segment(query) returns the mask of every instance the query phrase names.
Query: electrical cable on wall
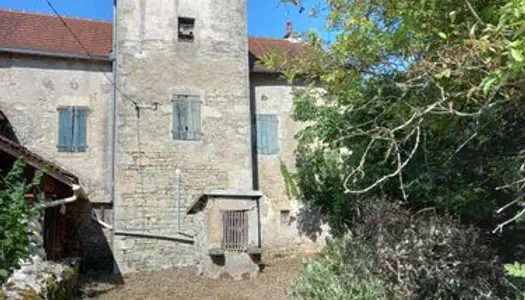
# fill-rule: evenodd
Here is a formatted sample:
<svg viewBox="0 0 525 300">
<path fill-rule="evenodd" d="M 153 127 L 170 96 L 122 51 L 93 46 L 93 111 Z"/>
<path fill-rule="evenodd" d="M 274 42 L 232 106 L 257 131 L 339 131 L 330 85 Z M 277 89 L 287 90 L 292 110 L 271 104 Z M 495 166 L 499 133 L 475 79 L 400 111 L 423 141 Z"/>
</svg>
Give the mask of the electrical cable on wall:
<svg viewBox="0 0 525 300">
<path fill-rule="evenodd" d="M 74 38 L 89 58 L 94 59 L 95 57 L 90 54 L 89 51 L 63 18 L 58 11 L 50 1 L 51 0 L 44 0 L 48 6 L 58 18 L 65 27 Z M 137 102 L 130 97 L 124 94 L 114 81 L 106 74 L 106 71 L 99 67 L 99 69 L 110 83 L 114 86 L 115 90 L 125 99 L 131 102 L 135 107 L 137 111 L 141 108 L 150 108 L 156 110 L 159 104 L 154 102 L 152 105 L 144 107 L 145 106 L 140 106 Z"/>
</svg>

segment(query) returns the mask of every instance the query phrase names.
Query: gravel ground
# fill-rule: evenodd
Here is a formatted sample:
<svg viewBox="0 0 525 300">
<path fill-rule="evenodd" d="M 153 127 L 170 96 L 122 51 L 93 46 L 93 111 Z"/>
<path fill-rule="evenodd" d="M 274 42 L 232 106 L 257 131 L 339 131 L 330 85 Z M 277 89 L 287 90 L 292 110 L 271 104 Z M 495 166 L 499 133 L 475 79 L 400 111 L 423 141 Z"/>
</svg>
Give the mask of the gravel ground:
<svg viewBox="0 0 525 300">
<path fill-rule="evenodd" d="M 267 261 L 263 272 L 254 280 L 235 281 L 231 279 L 212 280 L 196 275 L 195 269 L 191 268 L 177 269 L 148 273 L 134 274 L 124 278 L 124 284 L 98 283 L 103 279 L 86 280 L 83 284 L 84 295 L 80 299 L 113 300 L 124 299 L 128 300 L 149 299 L 169 300 L 178 299 L 190 300 L 194 299 L 205 300 L 272 300 L 290 299 L 287 293 L 291 283 L 296 277 L 302 262 L 303 258 L 293 257 L 295 258 L 277 258 Z"/>
</svg>

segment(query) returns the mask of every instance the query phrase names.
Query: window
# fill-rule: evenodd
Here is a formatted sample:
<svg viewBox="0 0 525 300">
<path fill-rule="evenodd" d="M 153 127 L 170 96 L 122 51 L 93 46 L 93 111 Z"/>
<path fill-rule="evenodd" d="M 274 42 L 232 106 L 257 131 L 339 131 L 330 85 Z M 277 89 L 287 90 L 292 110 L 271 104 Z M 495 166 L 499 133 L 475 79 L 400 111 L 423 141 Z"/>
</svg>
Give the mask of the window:
<svg viewBox="0 0 525 300">
<path fill-rule="evenodd" d="M 178 40 L 180 41 L 189 42 L 193 42 L 194 40 L 194 33 L 195 19 L 191 18 L 178 17 Z"/>
<path fill-rule="evenodd" d="M 243 251 L 247 250 L 248 246 L 248 210 L 239 210 L 237 211 L 223 211 L 223 227 L 222 248 L 227 251 Z"/>
<path fill-rule="evenodd" d="M 280 223 L 283 225 L 289 225 L 290 223 L 290 210 L 281 210 L 280 213 Z"/>
<path fill-rule="evenodd" d="M 256 118 L 257 144 L 257 150 L 259 154 L 270 155 L 279 154 L 278 135 L 278 119 L 276 115 L 265 115 L 259 114 Z"/>
<path fill-rule="evenodd" d="M 85 152 L 87 147 L 87 117 L 88 109 L 85 107 L 58 107 L 58 143 L 57 147 L 60 152 Z"/>
<path fill-rule="evenodd" d="M 200 140 L 202 135 L 201 130 L 201 102 L 199 96 L 191 95 L 175 95 L 173 102 L 173 138 L 177 140 Z"/>
</svg>

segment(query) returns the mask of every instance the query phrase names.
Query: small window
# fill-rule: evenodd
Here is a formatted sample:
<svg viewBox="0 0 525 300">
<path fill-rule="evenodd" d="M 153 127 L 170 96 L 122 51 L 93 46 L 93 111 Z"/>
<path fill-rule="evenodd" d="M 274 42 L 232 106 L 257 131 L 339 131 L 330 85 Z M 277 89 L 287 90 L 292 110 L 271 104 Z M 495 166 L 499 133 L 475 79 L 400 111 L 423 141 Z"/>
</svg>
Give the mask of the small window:
<svg viewBox="0 0 525 300">
<path fill-rule="evenodd" d="M 173 138 L 176 140 L 200 140 L 202 136 L 201 129 L 201 102 L 199 96 L 191 95 L 175 95 L 173 101 Z"/>
<path fill-rule="evenodd" d="M 257 149 L 259 154 L 268 155 L 274 155 L 279 153 L 278 128 L 278 119 L 276 115 L 267 115 L 259 114 L 256 118 L 257 144 Z"/>
<path fill-rule="evenodd" d="M 239 211 L 223 211 L 223 227 L 222 248 L 227 251 L 243 251 L 247 250 L 248 246 L 248 210 L 241 210 Z"/>
<path fill-rule="evenodd" d="M 290 210 L 281 210 L 280 215 L 280 223 L 283 225 L 289 225 L 290 223 Z"/>
<path fill-rule="evenodd" d="M 88 109 L 84 107 L 76 107 L 73 106 L 69 107 L 62 107 L 58 108 L 58 145 L 57 145 L 59 152 L 85 152 L 87 147 L 87 117 Z"/>
<path fill-rule="evenodd" d="M 194 35 L 195 19 L 191 18 L 178 17 L 178 39 L 179 41 L 188 42 L 193 42 L 194 40 Z"/>
</svg>

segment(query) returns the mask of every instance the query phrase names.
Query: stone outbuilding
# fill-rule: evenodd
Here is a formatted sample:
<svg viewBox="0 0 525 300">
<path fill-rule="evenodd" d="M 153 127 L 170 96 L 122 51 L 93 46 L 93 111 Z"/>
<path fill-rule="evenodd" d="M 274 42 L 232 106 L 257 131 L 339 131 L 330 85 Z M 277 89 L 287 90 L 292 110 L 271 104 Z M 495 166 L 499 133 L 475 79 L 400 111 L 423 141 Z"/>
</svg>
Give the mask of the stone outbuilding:
<svg viewBox="0 0 525 300">
<path fill-rule="evenodd" d="M 197 234 L 195 238 L 198 249 L 198 264 L 200 273 L 213 278 L 218 278 L 226 274 L 236 279 L 245 278 L 254 278 L 258 273 L 261 260 L 260 225 L 258 202 L 263 195 L 256 191 L 210 190 L 199 196 L 186 212 L 191 215 L 196 214 L 197 223 L 201 225 L 197 227 Z"/>
</svg>

